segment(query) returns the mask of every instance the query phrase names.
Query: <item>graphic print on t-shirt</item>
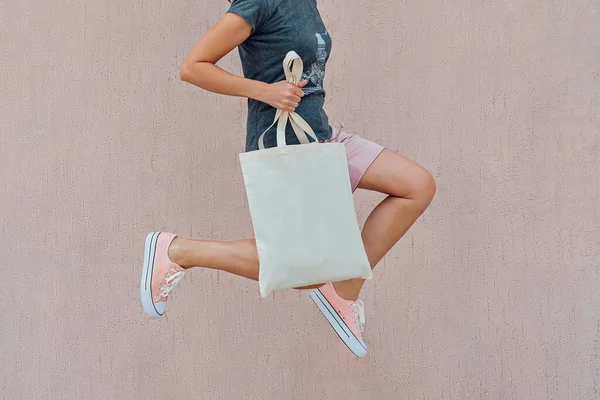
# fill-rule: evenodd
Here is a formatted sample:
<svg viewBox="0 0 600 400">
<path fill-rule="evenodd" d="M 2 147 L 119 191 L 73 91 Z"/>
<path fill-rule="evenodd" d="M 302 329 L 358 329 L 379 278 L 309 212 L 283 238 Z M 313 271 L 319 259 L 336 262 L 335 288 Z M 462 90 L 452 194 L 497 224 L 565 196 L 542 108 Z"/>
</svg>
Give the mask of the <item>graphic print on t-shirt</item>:
<svg viewBox="0 0 600 400">
<path fill-rule="evenodd" d="M 303 74 L 302 80 L 308 80 L 310 86 L 303 89 L 304 93 L 307 95 L 319 91 L 323 89 L 323 82 L 325 74 L 325 66 L 327 58 L 326 42 L 322 37 L 329 34 L 326 32 L 321 34 L 317 33 L 315 34 L 316 38 L 317 53 L 317 60 L 309 66 Z"/>
</svg>

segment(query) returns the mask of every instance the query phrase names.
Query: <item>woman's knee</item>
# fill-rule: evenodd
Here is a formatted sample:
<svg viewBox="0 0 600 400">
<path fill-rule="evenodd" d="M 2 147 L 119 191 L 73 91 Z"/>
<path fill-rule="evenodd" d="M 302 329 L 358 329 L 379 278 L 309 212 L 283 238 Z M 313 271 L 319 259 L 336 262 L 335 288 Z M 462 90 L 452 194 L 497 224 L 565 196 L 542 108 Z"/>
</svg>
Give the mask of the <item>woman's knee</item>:
<svg viewBox="0 0 600 400">
<path fill-rule="evenodd" d="M 360 188 L 377 191 L 395 197 L 413 200 L 415 205 L 424 210 L 431 202 L 435 193 L 436 187 L 435 181 L 429 171 L 414 162 L 407 159 L 399 154 L 386 149 L 379 156 L 375 161 L 368 169 L 359 183 Z"/>
<path fill-rule="evenodd" d="M 416 206 L 423 211 L 427 208 L 433 199 L 436 191 L 436 184 L 435 180 L 429 171 L 421 167 L 421 171 L 415 177 L 413 184 L 413 189 L 411 194 L 411 198 L 415 201 Z"/>
</svg>

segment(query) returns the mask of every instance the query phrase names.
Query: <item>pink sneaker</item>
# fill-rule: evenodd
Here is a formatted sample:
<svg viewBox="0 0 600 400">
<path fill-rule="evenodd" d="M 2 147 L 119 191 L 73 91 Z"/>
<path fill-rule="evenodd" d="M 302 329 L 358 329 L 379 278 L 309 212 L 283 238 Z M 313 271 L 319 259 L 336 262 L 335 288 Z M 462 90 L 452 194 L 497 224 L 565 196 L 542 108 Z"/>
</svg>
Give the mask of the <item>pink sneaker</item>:
<svg viewBox="0 0 600 400">
<path fill-rule="evenodd" d="M 170 233 L 156 232 L 152 232 L 146 237 L 143 269 L 140 288 L 141 292 L 141 300 L 143 308 L 147 315 L 151 318 L 159 318 L 164 315 L 167 298 L 170 293 L 178 283 L 185 273 L 185 269 L 171 261 L 168 255 L 168 250 L 171 243 L 176 236 Z"/>
<path fill-rule="evenodd" d="M 361 358 L 365 357 L 367 353 L 367 349 L 362 337 L 365 322 L 364 303 L 360 300 L 354 302 L 343 299 L 336 292 L 332 284 L 329 283 L 319 288 L 311 291 L 310 296 L 340 338 L 357 357 Z"/>
</svg>

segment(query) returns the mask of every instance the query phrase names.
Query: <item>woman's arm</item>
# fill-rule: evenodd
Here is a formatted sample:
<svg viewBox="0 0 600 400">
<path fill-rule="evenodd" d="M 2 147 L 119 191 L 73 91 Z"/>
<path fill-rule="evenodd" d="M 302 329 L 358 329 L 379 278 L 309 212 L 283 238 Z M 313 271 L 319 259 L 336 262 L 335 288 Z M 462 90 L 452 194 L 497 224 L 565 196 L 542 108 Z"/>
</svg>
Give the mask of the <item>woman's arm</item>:
<svg viewBox="0 0 600 400">
<path fill-rule="evenodd" d="M 251 25 L 240 16 L 228 13 L 209 30 L 198 42 L 193 48 L 180 69 L 180 76 L 182 80 L 188 82 L 201 88 L 219 94 L 250 98 L 267 103 L 274 107 L 288 111 L 294 111 L 304 94 L 300 88 L 306 85 L 306 80 L 296 86 L 285 81 L 270 84 L 234 75 L 218 67 L 216 63 L 248 38 L 252 31 Z"/>
</svg>

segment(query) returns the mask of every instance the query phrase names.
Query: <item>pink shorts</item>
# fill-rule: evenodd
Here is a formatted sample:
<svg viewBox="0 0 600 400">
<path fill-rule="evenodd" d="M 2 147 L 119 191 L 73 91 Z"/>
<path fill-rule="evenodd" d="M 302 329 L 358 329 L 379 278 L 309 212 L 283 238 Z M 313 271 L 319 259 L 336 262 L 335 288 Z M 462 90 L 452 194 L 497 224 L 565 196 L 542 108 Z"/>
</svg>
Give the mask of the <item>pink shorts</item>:
<svg viewBox="0 0 600 400">
<path fill-rule="evenodd" d="M 384 149 L 384 147 L 380 145 L 360 137 L 356 135 L 345 132 L 342 127 L 333 127 L 332 137 L 329 142 L 343 143 L 345 147 L 352 189 L 355 192 L 361 179 L 369 167 Z"/>
</svg>

